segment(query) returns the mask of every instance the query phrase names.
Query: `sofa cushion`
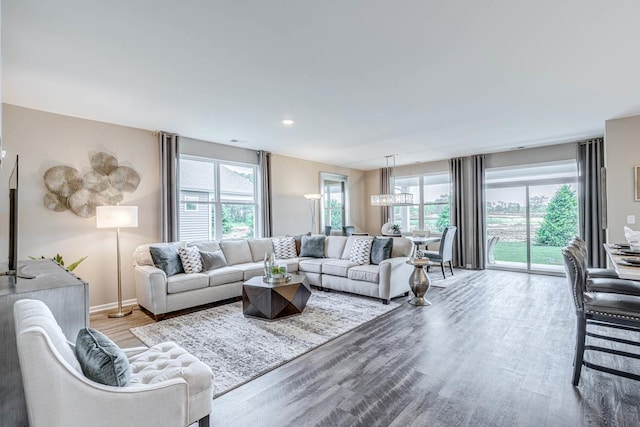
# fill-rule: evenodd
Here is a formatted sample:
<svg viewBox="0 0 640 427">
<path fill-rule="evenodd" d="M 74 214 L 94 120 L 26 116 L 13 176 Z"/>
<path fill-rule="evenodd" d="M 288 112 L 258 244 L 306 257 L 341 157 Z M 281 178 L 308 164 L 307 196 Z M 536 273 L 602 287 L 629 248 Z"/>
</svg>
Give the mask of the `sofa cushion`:
<svg viewBox="0 0 640 427">
<path fill-rule="evenodd" d="M 208 287 L 209 283 L 208 276 L 202 273 L 195 273 L 191 274 L 178 274 L 167 278 L 167 294 L 173 294 Z"/>
<path fill-rule="evenodd" d="M 150 248 L 151 244 L 144 244 L 137 247 L 134 252 L 133 256 L 135 264 L 141 266 L 147 265 L 150 266 L 154 266 L 153 258 L 151 257 Z"/>
<path fill-rule="evenodd" d="M 189 274 L 194 273 L 198 273 L 203 270 L 202 259 L 199 251 L 197 247 L 179 247 L 178 251 L 182 265 L 184 269 L 185 273 Z"/>
<path fill-rule="evenodd" d="M 157 246 L 151 246 L 149 249 L 155 266 L 163 270 L 167 276 L 170 276 L 181 273 L 185 273 L 179 256 L 178 249 L 172 245 L 159 245 Z"/>
<path fill-rule="evenodd" d="M 317 236 L 302 236 L 302 244 L 301 248 L 300 257 L 324 258 L 325 235 L 319 235 Z"/>
<path fill-rule="evenodd" d="M 222 250 L 217 250 L 212 252 L 206 251 L 200 251 L 200 255 L 202 260 L 203 267 L 203 271 L 207 271 L 216 269 L 228 266 Z"/>
<path fill-rule="evenodd" d="M 382 261 L 391 257 L 393 242 L 393 238 L 380 238 L 374 237 L 371 250 L 371 264 L 378 265 Z"/>
<path fill-rule="evenodd" d="M 83 372 L 86 377 L 95 382 L 106 385 L 118 387 L 123 387 L 129 385 L 131 372 L 128 358 L 122 349 L 121 349 L 107 337 L 95 329 L 89 328 L 82 328 L 77 334 L 75 353 Z"/>
<path fill-rule="evenodd" d="M 293 237 L 287 237 L 283 238 L 272 238 L 273 246 L 276 259 L 288 259 L 295 258 L 297 255 L 295 240 Z"/>
<path fill-rule="evenodd" d="M 239 239 L 237 240 L 224 240 L 220 242 L 220 246 L 223 252 L 228 265 L 232 266 L 233 265 L 253 262 L 248 241 L 244 239 Z"/>
<path fill-rule="evenodd" d="M 373 236 L 353 236 L 353 235 L 348 237 L 343 251 L 341 256 L 339 257 L 342 259 L 350 259 L 352 246 L 356 239 L 366 239 L 373 240 Z"/>
<path fill-rule="evenodd" d="M 265 260 L 265 255 L 268 253 L 274 252 L 274 246 L 272 240 L 269 238 L 259 238 L 257 239 L 248 239 L 248 242 L 253 262 L 257 262 Z"/>
<path fill-rule="evenodd" d="M 210 241 L 202 241 L 190 242 L 185 245 L 189 247 L 193 246 L 196 247 L 202 252 L 214 252 L 218 250 L 220 250 L 220 246 L 218 242 L 212 240 Z"/>
<path fill-rule="evenodd" d="M 348 260 L 330 259 L 322 264 L 322 274 L 326 274 L 336 276 L 347 277 L 349 268 L 359 265 L 356 263 Z"/>
<path fill-rule="evenodd" d="M 326 239 L 325 249 L 326 257 L 329 258 L 340 259 L 344 250 L 347 240 L 347 236 L 328 236 Z"/>
<path fill-rule="evenodd" d="M 373 240 L 371 239 L 356 238 L 353 243 L 350 254 L 350 261 L 354 262 L 360 265 L 370 264 L 371 255 L 371 251 Z"/>
<path fill-rule="evenodd" d="M 244 275 L 243 271 L 235 267 L 222 267 L 218 269 L 210 270 L 205 272 L 209 279 L 209 286 L 216 286 L 231 283 L 239 282 L 243 280 Z"/>
<path fill-rule="evenodd" d="M 348 276 L 349 279 L 357 281 L 361 281 L 375 283 L 379 283 L 379 274 L 380 266 L 371 264 L 373 265 L 361 265 L 355 266 L 349 269 Z"/>
<path fill-rule="evenodd" d="M 407 257 L 412 255 L 413 251 L 413 243 L 411 240 L 404 237 L 393 237 L 392 253 L 390 257 Z"/>
<path fill-rule="evenodd" d="M 277 260 L 276 261 L 278 265 L 286 265 L 288 274 L 289 273 L 297 273 L 299 268 L 299 259 L 297 258 L 293 258 L 289 259 Z"/>
<path fill-rule="evenodd" d="M 298 266 L 300 272 L 321 273 L 322 271 L 322 264 L 329 260 L 325 258 L 321 258 L 319 259 L 305 259 L 299 261 L 299 268 Z"/>
<path fill-rule="evenodd" d="M 238 264 L 233 267 L 243 271 L 243 276 L 242 280 L 245 281 L 257 276 L 264 276 L 264 263 L 262 262 L 257 263 L 251 262 L 252 263 Z"/>
</svg>

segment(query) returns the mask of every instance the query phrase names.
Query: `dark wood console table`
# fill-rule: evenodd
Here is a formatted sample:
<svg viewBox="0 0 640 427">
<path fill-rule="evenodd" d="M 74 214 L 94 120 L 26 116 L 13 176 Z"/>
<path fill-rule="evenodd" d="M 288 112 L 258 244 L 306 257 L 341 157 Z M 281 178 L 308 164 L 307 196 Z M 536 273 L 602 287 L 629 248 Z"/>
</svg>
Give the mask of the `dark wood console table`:
<svg viewBox="0 0 640 427">
<path fill-rule="evenodd" d="M 16 345 L 16 340 L 13 313 L 13 304 L 19 299 L 36 299 L 45 302 L 51 310 L 69 341 L 74 343 L 79 329 L 89 326 L 89 308 L 88 283 L 74 275 L 50 260 L 34 260 L 20 262 L 21 271 L 36 278 L 26 279 L 0 276 L 0 340 L 2 347 L 0 354 L 0 426 L 28 426 L 28 419 Z"/>
</svg>

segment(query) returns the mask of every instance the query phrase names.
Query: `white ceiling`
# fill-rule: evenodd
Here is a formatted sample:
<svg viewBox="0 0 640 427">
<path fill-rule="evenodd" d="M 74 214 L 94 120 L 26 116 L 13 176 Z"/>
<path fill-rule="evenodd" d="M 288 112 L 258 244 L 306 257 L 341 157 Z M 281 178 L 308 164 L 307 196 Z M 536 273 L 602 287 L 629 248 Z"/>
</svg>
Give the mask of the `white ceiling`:
<svg viewBox="0 0 640 427">
<path fill-rule="evenodd" d="M 397 153 L 397 165 L 574 140 L 603 134 L 605 119 L 640 114 L 640 0 L 458 0 L 454 1 L 362 0 L 134 0 L 2 0 L 3 102 L 36 109 L 141 128 L 177 132 L 181 135 L 360 169 L 374 169 L 385 165 L 385 155 Z M 287 128 L 280 123 L 283 118 L 295 119 L 295 125 Z"/>
</svg>

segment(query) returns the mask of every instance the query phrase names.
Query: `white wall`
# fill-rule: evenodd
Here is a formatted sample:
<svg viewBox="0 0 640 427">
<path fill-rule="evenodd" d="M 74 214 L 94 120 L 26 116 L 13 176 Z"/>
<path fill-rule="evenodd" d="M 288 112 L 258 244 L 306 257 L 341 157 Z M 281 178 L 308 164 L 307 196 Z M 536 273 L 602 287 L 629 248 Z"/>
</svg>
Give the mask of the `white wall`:
<svg viewBox="0 0 640 427">
<path fill-rule="evenodd" d="M 605 121 L 605 153 L 607 177 L 608 242 L 625 242 L 623 228 L 627 223 L 627 215 L 636 215 L 636 224 L 628 226 L 635 230 L 640 230 L 640 202 L 634 200 L 634 166 L 640 166 L 640 116 Z"/>
<path fill-rule="evenodd" d="M 364 183 L 365 175 L 364 171 L 335 166 L 273 154 L 272 159 L 272 206 L 273 230 L 274 236 L 299 234 L 311 231 L 311 214 L 308 200 L 304 198 L 304 194 L 315 193 L 320 193 L 320 173 L 322 172 L 346 175 L 349 177 L 349 197 L 350 211 L 349 224 L 355 226 L 357 231 L 366 230 L 366 213 L 363 208 L 366 196 Z M 316 224 L 320 224 L 319 208 L 316 213 Z"/>
<path fill-rule="evenodd" d="M 27 259 L 31 256 L 51 257 L 60 252 L 67 264 L 85 255 L 87 259 L 74 272 L 90 283 L 90 306 L 112 303 L 117 300 L 116 238 L 114 229 L 95 229 L 95 217 L 82 219 L 69 211 L 60 213 L 49 210 L 42 204 L 46 190 L 42 177 L 47 168 L 64 165 L 76 168 L 82 173 L 90 171 L 90 157 L 100 150 L 114 155 L 122 165 L 133 167 L 141 177 L 140 185 L 134 193 L 124 193 L 123 205 L 134 205 L 139 207 L 139 227 L 134 229 L 121 229 L 123 300 L 135 298 L 132 263 L 132 252 L 138 244 L 159 241 L 159 152 L 157 138 L 152 132 L 43 112 L 5 104 L 3 111 L 3 130 L 4 148 L 7 152 L 7 160 L 0 173 L 0 259 L 7 260 L 8 213 L 7 202 L 8 177 L 13 166 L 16 153 L 20 156 L 19 231 L 19 259 Z"/>
</svg>

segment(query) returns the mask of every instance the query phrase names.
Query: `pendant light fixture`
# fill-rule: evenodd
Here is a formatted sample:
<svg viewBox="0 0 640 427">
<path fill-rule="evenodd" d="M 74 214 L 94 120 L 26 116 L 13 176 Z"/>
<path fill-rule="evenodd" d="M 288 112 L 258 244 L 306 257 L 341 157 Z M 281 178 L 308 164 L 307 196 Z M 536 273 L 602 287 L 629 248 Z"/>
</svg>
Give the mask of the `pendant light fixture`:
<svg viewBox="0 0 640 427">
<path fill-rule="evenodd" d="M 387 170 L 390 170 L 390 181 L 391 185 L 389 193 L 385 194 L 371 195 L 371 205 L 376 206 L 413 205 L 413 194 L 409 193 L 395 193 L 395 183 L 393 173 L 395 166 L 395 159 L 398 154 L 386 155 L 386 166 Z M 393 159 L 393 166 L 389 169 L 389 160 Z"/>
</svg>

